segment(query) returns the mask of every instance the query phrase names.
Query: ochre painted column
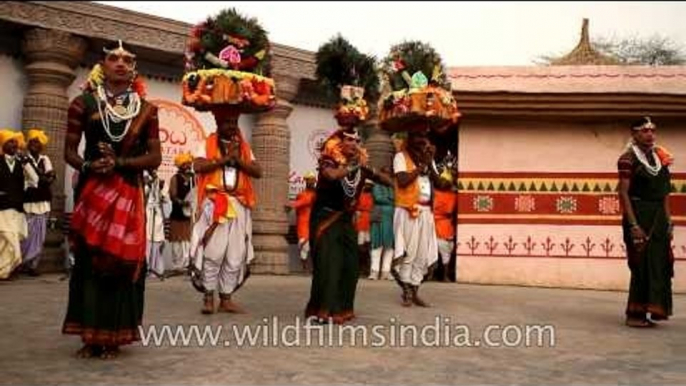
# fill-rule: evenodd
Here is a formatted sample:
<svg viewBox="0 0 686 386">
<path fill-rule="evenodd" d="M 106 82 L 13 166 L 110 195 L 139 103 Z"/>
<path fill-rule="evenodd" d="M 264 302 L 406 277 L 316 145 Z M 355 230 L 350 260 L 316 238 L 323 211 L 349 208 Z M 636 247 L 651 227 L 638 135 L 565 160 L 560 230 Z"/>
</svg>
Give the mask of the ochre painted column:
<svg viewBox="0 0 686 386">
<path fill-rule="evenodd" d="M 67 90 L 76 77 L 75 69 L 84 56 L 88 44 L 85 39 L 65 32 L 37 28 L 30 30 L 25 33 L 22 49 L 25 61 L 25 71 L 28 78 L 29 86 L 24 99 L 22 115 L 22 123 L 23 129 L 39 128 L 44 130 L 49 137 L 49 141 L 46 151 L 52 162 L 58 177 L 53 184 L 53 199 L 52 204 L 53 216 L 59 216 L 64 212 L 65 198 L 65 163 L 63 159 L 63 150 L 67 124 L 68 97 Z"/>
<path fill-rule="evenodd" d="M 258 115 L 252 138 L 252 146 L 255 157 L 262 166 L 263 174 L 262 178 L 254 181 L 258 200 L 257 207 L 252 211 L 253 227 L 253 240 L 256 258 L 252 271 L 256 273 L 289 274 L 288 244 L 286 238 L 289 226 L 287 214 L 284 208 L 288 201 L 288 178 L 290 167 L 290 133 L 287 120 L 293 109 L 290 101 L 296 96 L 300 78 L 277 74 L 274 78 L 276 83 L 277 95 L 277 104 L 273 110 Z"/>
</svg>

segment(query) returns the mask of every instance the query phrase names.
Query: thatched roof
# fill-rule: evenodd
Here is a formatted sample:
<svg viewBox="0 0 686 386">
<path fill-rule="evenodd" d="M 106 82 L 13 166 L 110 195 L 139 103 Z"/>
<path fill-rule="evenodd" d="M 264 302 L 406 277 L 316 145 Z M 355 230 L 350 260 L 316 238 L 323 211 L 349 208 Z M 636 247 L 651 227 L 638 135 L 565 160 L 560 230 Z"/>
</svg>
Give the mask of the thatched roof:
<svg viewBox="0 0 686 386">
<path fill-rule="evenodd" d="M 583 22 L 580 41 L 576 47 L 571 52 L 564 56 L 551 62 L 551 65 L 615 65 L 620 63 L 618 61 L 608 56 L 602 54 L 594 49 L 591 44 L 588 30 L 589 20 L 583 18 Z"/>
</svg>

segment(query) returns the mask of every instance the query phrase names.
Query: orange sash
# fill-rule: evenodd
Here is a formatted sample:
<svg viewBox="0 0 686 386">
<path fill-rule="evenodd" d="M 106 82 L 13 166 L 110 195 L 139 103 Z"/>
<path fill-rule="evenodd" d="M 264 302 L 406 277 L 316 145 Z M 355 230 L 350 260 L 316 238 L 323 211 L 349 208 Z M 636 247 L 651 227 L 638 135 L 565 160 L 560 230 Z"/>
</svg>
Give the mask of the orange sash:
<svg viewBox="0 0 686 386">
<path fill-rule="evenodd" d="M 416 217 L 418 214 L 418 210 L 417 205 L 419 201 L 419 184 L 417 180 L 414 181 L 409 185 L 403 188 L 399 186 L 397 179 L 394 179 L 395 187 L 395 206 L 407 209 L 410 213 L 411 217 Z M 415 170 L 416 167 L 407 151 L 403 151 L 406 165 L 406 172 L 410 173 Z"/>
<path fill-rule="evenodd" d="M 249 209 L 253 209 L 256 204 L 256 197 L 250 177 L 239 169 L 238 174 L 238 181 L 236 189 L 232 192 L 225 192 L 236 198 L 240 203 Z M 223 191 L 223 169 L 220 168 L 214 171 L 200 175 L 198 179 L 198 204 L 201 205 L 206 196 L 206 189 L 208 184 L 214 185 Z M 220 160 L 222 156 L 219 147 L 219 139 L 217 133 L 212 133 L 206 141 L 206 160 Z M 245 141 L 239 131 L 238 135 L 240 139 L 240 156 L 242 161 L 246 163 L 251 162 L 251 148 L 247 141 Z"/>
</svg>

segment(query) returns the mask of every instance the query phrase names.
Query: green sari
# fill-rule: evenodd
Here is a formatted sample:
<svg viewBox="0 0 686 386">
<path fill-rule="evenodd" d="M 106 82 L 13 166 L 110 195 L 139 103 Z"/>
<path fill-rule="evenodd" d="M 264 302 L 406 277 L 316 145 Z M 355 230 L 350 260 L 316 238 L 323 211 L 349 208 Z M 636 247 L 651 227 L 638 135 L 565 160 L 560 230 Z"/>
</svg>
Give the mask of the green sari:
<svg viewBox="0 0 686 386">
<path fill-rule="evenodd" d="M 307 317 L 315 316 L 322 321 L 331 318 L 333 322 L 339 324 L 354 318 L 354 302 L 359 273 L 359 254 L 357 244 L 357 234 L 353 225 L 353 214 L 348 212 L 334 212 L 326 208 L 319 208 L 313 211 L 311 218 L 311 251 L 313 272 L 310 299 L 307 305 L 306 312 Z"/>
<path fill-rule="evenodd" d="M 75 229 L 72 216 L 71 245 L 75 260 L 70 279 L 67 310 L 62 330 L 64 334 L 80 335 L 84 344 L 103 346 L 120 346 L 140 340 L 139 327 L 142 323 L 144 308 L 145 276 L 145 255 L 137 256 L 135 262 L 122 263 L 119 257 L 102 251 L 102 245 L 95 247 L 85 242 L 85 235 L 90 232 L 96 232 L 95 227 Z M 87 92 L 73 101 L 69 109 L 68 132 L 85 136 L 86 142 L 84 156 L 87 161 L 92 161 L 100 157 L 97 143 L 102 142 L 111 143 L 116 153 L 137 156 L 146 150 L 147 138 L 158 135 L 157 110 L 148 108 L 145 101 L 139 116 L 135 118 L 126 140 L 114 144 L 106 134 L 98 115 L 97 100 Z M 122 188 L 139 194 L 142 203 L 143 188 L 140 182 L 143 173 L 116 170 L 113 176 L 123 176 Z M 84 197 L 84 186 L 96 177 L 87 173 L 81 173 L 74 200 L 78 202 Z M 137 234 L 145 234 L 144 208 L 140 206 L 138 211 L 128 212 L 123 215 L 130 219 L 137 216 L 141 219 Z M 124 148 L 129 137 L 138 132 L 132 148 Z M 114 130 L 123 130 L 123 123 L 113 125 Z"/>
<path fill-rule="evenodd" d="M 642 250 L 638 249 L 632 241 L 631 225 L 625 215 L 623 219 L 623 237 L 626 246 L 631 277 L 626 315 L 630 317 L 645 318 L 647 313 L 651 313 L 651 318 L 666 319 L 672 315 L 672 282 L 674 261 L 668 227 L 668 217 L 664 207 L 664 201 L 671 190 L 670 173 L 665 165 L 656 176 L 651 176 L 631 152 L 623 156 L 627 166 L 624 171 L 626 177 L 630 177 L 629 196 L 638 224 L 649 238 Z M 620 157 L 620 175 L 623 171 L 621 167 L 622 160 Z"/>
<path fill-rule="evenodd" d="M 331 320 L 338 325 L 354 318 L 354 303 L 360 268 L 357 233 L 354 227 L 353 217 L 357 203 L 366 179 L 371 177 L 367 172 L 361 170 L 360 180 L 351 197 L 345 194 L 340 181 L 330 181 L 320 175 L 318 179 L 316 199 L 310 216 L 310 247 L 313 271 L 310 297 L 305 310 L 306 317 L 316 317 L 321 321 Z M 328 162 L 335 166 L 333 161 L 324 159 L 319 163 Z"/>
</svg>

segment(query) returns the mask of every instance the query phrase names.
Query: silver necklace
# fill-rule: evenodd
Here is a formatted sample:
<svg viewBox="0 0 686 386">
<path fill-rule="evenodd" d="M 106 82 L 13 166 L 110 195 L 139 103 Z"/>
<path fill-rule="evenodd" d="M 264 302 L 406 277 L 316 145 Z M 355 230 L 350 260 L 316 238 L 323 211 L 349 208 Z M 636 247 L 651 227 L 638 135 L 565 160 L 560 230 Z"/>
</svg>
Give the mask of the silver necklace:
<svg viewBox="0 0 686 386">
<path fill-rule="evenodd" d="M 657 176 L 660 171 L 662 167 L 661 161 L 655 152 L 651 150 L 651 154 L 654 160 L 655 166 L 653 166 L 649 163 L 647 158 L 644 152 L 636 145 L 632 145 L 632 149 L 637 158 L 643 165 L 648 173 L 653 176 Z"/>
<path fill-rule="evenodd" d="M 129 91 L 129 104 L 125 107 L 118 103 L 114 108 L 109 102 L 104 88 L 101 84 L 97 89 L 97 95 L 100 100 L 98 104 L 98 110 L 101 122 L 106 133 L 113 142 L 121 142 L 128 132 L 133 119 L 139 114 L 141 106 L 141 100 L 137 93 Z M 122 133 L 118 135 L 111 134 L 111 122 L 118 123 L 126 121 L 125 127 Z M 105 104 L 104 115 L 102 105 Z"/>
<path fill-rule="evenodd" d="M 354 197 L 357 191 L 357 188 L 361 180 L 361 171 L 359 168 L 352 179 L 350 179 L 346 175 L 341 181 L 341 185 L 343 189 L 345 195 L 350 198 Z"/>
</svg>

